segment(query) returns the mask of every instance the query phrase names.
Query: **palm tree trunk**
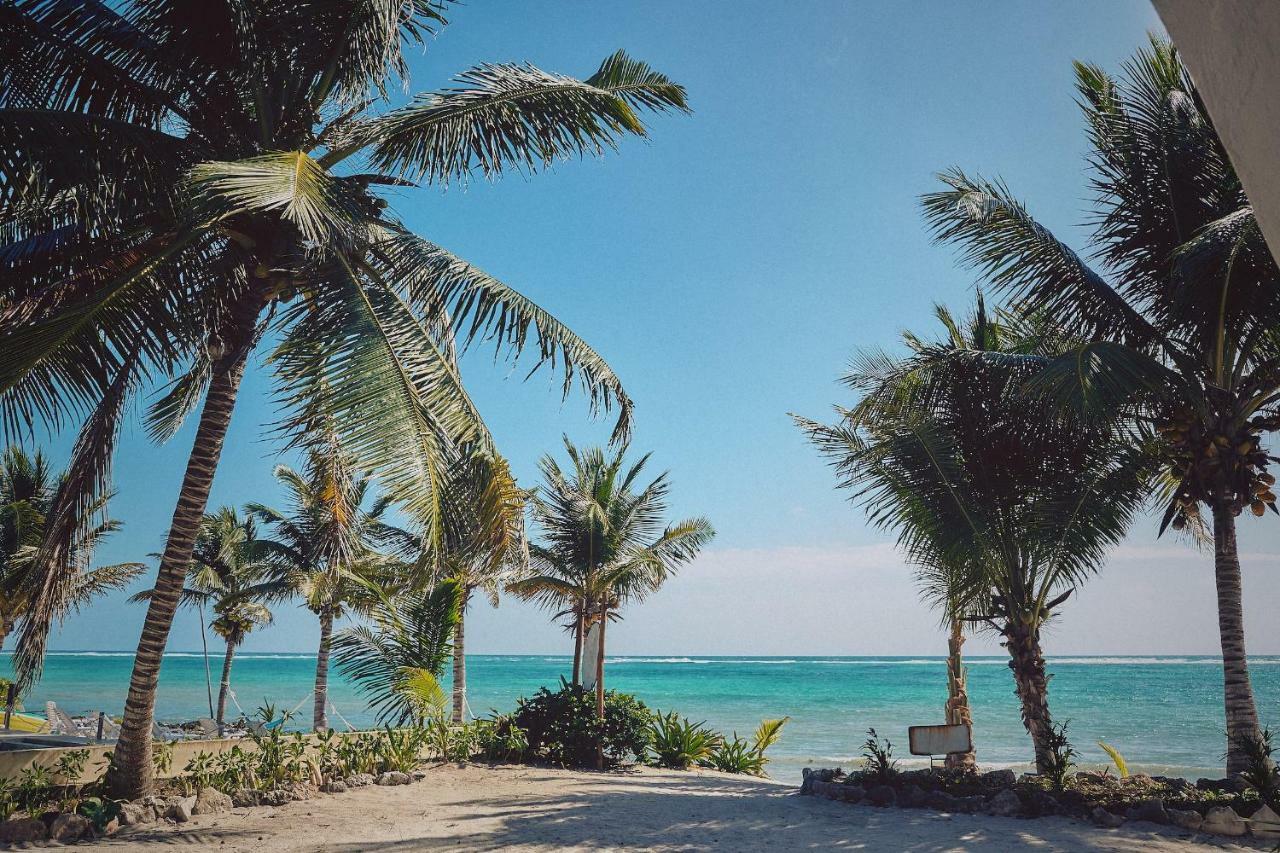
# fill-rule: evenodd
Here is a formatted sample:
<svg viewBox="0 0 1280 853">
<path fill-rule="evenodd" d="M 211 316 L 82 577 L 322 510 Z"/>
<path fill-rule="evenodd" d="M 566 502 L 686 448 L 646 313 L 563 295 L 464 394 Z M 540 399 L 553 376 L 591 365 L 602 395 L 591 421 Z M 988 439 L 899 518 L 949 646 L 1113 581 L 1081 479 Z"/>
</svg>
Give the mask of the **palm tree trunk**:
<svg viewBox="0 0 1280 853">
<path fill-rule="evenodd" d="M 948 643 L 948 698 L 946 706 L 946 722 L 950 725 L 968 725 L 972 732 L 972 717 L 967 692 L 967 671 L 963 663 L 962 649 L 965 639 L 961 620 L 953 618 Z M 948 769 L 962 769 L 976 766 L 975 752 L 971 750 L 963 753 L 951 753 L 946 756 L 945 765 Z"/>
<path fill-rule="evenodd" d="M 470 588 L 464 586 L 460 603 L 458 619 L 454 628 L 453 647 L 453 721 L 460 724 L 465 722 L 466 671 L 465 654 L 465 616 L 470 594 Z"/>
<path fill-rule="evenodd" d="M 320 639 L 318 651 L 314 693 L 313 720 L 314 731 L 322 732 L 328 729 L 328 723 L 326 711 L 327 701 L 327 686 L 331 640 L 334 617 L 332 611 L 326 607 L 320 614 Z"/>
<path fill-rule="evenodd" d="M 1045 773 L 1051 764 L 1048 740 L 1053 731 L 1048 701 L 1048 677 L 1041 647 L 1038 629 L 1017 620 L 1009 622 L 1004 628 L 1005 645 L 1010 655 L 1010 667 L 1014 676 L 1016 692 L 1021 704 L 1022 719 L 1033 744 L 1037 773 Z"/>
<path fill-rule="evenodd" d="M 605 691 L 604 680 L 605 658 L 605 635 L 608 619 L 608 598 L 602 597 L 599 610 L 600 628 L 599 643 L 594 664 L 596 669 L 596 683 L 595 687 L 597 716 L 603 730 L 605 718 Z M 603 770 L 605 765 L 602 741 L 597 744 L 597 769 Z"/>
<path fill-rule="evenodd" d="M 576 685 L 581 684 L 581 670 L 585 628 L 586 628 L 585 607 L 579 605 L 576 609 L 574 635 L 574 653 L 572 677 L 572 683 Z"/>
<path fill-rule="evenodd" d="M 207 640 L 207 633 L 204 615 L 204 608 L 203 601 L 200 601 L 198 608 L 201 629 L 202 651 L 206 680 L 206 686 L 210 715 L 215 717 L 211 683 L 211 676 Z M 220 711 L 215 718 L 220 723 L 221 717 Z"/>
<path fill-rule="evenodd" d="M 262 305 L 261 297 L 242 299 L 224 342 L 225 350 L 213 363 L 210 383 L 167 537 L 135 657 L 121 730 L 106 781 L 109 791 L 114 798 L 136 799 L 149 793 L 153 785 L 152 736 L 156 687 L 162 658 L 185 579 L 243 374 L 254 340 L 254 327 Z"/>
<path fill-rule="evenodd" d="M 1242 602 L 1242 585 L 1234 514 L 1229 507 L 1217 505 L 1213 509 L 1215 556 L 1215 575 L 1221 648 L 1223 657 L 1224 691 L 1227 739 L 1226 770 L 1229 776 L 1235 776 L 1247 769 L 1248 760 L 1242 745 L 1260 737 L 1259 722 L 1250 680 L 1245 645 Z"/>
<path fill-rule="evenodd" d="M 226 649 L 220 684 L 215 720 L 217 724 L 219 735 L 223 734 L 226 704 L 230 687 L 230 676 L 234 654 L 237 646 L 235 642 L 227 640 Z"/>
</svg>

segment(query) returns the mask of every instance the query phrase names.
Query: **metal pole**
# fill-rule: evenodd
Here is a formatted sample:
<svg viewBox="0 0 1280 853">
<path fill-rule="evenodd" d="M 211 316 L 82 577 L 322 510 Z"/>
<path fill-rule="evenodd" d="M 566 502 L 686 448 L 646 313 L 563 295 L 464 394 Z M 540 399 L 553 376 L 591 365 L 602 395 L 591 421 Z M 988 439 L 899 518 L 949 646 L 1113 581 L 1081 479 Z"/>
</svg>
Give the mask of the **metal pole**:
<svg viewBox="0 0 1280 853">
<path fill-rule="evenodd" d="M 8 686 L 6 700 L 4 719 L 4 728 L 8 731 L 11 727 L 11 719 L 16 700 L 16 685 L 11 682 Z"/>
<path fill-rule="evenodd" d="M 100 742 L 103 740 L 104 735 L 105 715 L 105 711 L 100 711 L 98 715 L 97 726 L 96 740 Z"/>
</svg>

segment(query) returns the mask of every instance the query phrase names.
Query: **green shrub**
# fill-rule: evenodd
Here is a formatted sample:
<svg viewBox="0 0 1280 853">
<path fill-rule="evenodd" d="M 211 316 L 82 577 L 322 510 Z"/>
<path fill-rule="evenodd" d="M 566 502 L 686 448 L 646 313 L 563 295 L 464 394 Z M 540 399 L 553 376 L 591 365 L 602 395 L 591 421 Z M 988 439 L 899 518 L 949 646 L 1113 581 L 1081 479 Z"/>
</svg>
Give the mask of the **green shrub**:
<svg viewBox="0 0 1280 853">
<path fill-rule="evenodd" d="M 882 746 L 878 732 L 873 728 L 868 728 L 867 737 L 863 744 L 864 774 L 867 778 L 883 783 L 891 781 L 898 773 L 898 764 L 892 753 L 893 747 L 891 741 L 886 738 Z"/>
<path fill-rule="evenodd" d="M 388 726 L 376 740 L 378 759 L 377 771 L 382 772 L 392 771 L 411 772 L 416 769 L 422 761 L 424 751 L 431 741 L 431 733 L 428 728 L 414 727 L 395 729 Z"/>
<path fill-rule="evenodd" d="M 38 817 L 50 803 L 54 787 L 53 778 L 48 769 L 38 766 L 31 766 L 21 771 L 18 776 L 18 781 L 13 791 L 14 804 L 32 818 Z"/>
<path fill-rule="evenodd" d="M 741 738 L 734 732 L 731 738 L 721 738 L 720 744 L 708 758 L 702 762 L 705 766 L 725 772 L 763 776 L 765 765 L 769 762 L 764 752 L 779 739 L 782 728 L 790 717 L 779 719 L 762 721 L 750 741 Z"/>
<path fill-rule="evenodd" d="M 488 720 L 478 720 L 473 724 L 476 728 L 478 753 L 491 762 L 513 763 L 522 761 L 529 749 L 529 742 L 526 732 L 516 723 L 513 715 L 502 715 L 495 712 Z"/>
<path fill-rule="evenodd" d="M 706 727 L 705 723 L 694 723 L 671 712 L 665 715 L 656 715 L 650 725 L 648 754 L 656 766 L 683 770 L 708 760 L 723 742 L 722 736 Z"/>
<path fill-rule="evenodd" d="M 79 803 L 77 812 L 88 819 L 98 833 L 104 833 L 108 825 L 121 814 L 121 805 L 119 801 L 105 798 L 89 797 Z"/>
<path fill-rule="evenodd" d="M 1273 737 L 1269 728 L 1264 728 L 1257 737 L 1244 736 L 1238 740 L 1248 762 L 1246 770 L 1241 774 L 1243 779 L 1259 796 L 1264 803 L 1273 808 L 1280 808 L 1280 771 L 1273 759 Z"/>
<path fill-rule="evenodd" d="M 1045 773 L 1056 791 L 1064 791 L 1071 770 L 1075 765 L 1075 759 L 1078 754 L 1070 743 L 1067 734 L 1069 719 L 1058 725 L 1051 725 L 1049 734 L 1046 738 L 1046 747 L 1047 751 Z"/>
<path fill-rule="evenodd" d="M 644 756 L 648 746 L 651 711 L 633 695 L 607 690 L 605 696 L 605 717 L 603 724 L 596 716 L 595 694 L 579 685 L 570 685 L 561 678 L 561 689 L 553 693 L 544 686 L 530 699 L 520 698 L 513 716 L 514 724 L 526 733 L 531 755 L 557 765 L 582 767 L 595 765 L 597 744 L 601 745 L 606 764 L 612 766 Z"/>
<path fill-rule="evenodd" d="M 1116 769 L 1119 778 L 1124 779 L 1130 775 L 1128 770 L 1127 763 L 1121 753 L 1114 747 L 1102 741 L 1098 741 L 1097 745 L 1108 755 Z"/>
</svg>

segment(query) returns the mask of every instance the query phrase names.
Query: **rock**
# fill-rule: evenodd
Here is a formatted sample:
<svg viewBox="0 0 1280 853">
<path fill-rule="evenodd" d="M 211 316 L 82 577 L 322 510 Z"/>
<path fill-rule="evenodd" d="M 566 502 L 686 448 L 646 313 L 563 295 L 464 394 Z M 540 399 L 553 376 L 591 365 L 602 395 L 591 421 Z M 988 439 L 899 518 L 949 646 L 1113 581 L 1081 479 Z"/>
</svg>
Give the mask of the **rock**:
<svg viewBox="0 0 1280 853">
<path fill-rule="evenodd" d="M 159 816 L 169 807 L 170 799 L 157 795 L 147 795 L 138 801 L 140 804 L 152 807 Z"/>
<path fill-rule="evenodd" d="M 406 773 L 398 771 L 388 771 L 381 774 L 374 780 L 374 784 L 382 786 L 391 786 L 408 784 L 412 782 L 412 778 Z"/>
<path fill-rule="evenodd" d="M 196 801 L 196 796 L 174 798 L 164 815 L 178 823 L 184 823 L 190 821 L 193 815 L 193 811 Z"/>
<path fill-rule="evenodd" d="M 1146 787 L 1154 785 L 1154 780 L 1148 775 L 1140 773 L 1131 774 L 1123 780 L 1127 785 Z"/>
<path fill-rule="evenodd" d="M 1036 816 L 1050 816 L 1059 814 L 1062 810 L 1060 804 L 1052 795 L 1047 792 L 1039 790 L 1034 790 L 1031 795 L 1031 811 Z"/>
<path fill-rule="evenodd" d="M 334 794 L 346 792 L 348 788 L 347 784 L 341 780 L 330 780 L 321 786 L 322 792 Z"/>
<path fill-rule="evenodd" d="M 288 791 L 278 789 L 274 789 L 260 794 L 259 803 L 260 805 L 277 807 L 285 805 L 293 800 Z"/>
<path fill-rule="evenodd" d="M 113 818 L 101 829 L 101 834 L 105 836 L 111 836 L 117 833 L 121 824 L 118 816 Z"/>
<path fill-rule="evenodd" d="M 928 794 L 925 803 L 926 806 L 938 811 L 949 812 L 960 811 L 959 803 L 956 797 L 944 791 L 933 791 Z"/>
<path fill-rule="evenodd" d="M 1280 838 L 1280 814 L 1264 804 L 1249 818 L 1251 835 L 1261 838 L 1274 839 Z"/>
<path fill-rule="evenodd" d="M 1012 817 L 1021 814 L 1022 810 L 1021 800 L 1013 790 L 1007 789 L 998 793 L 989 800 L 986 805 L 987 813 L 996 816 Z"/>
<path fill-rule="evenodd" d="M 1145 821 L 1158 824 L 1168 824 L 1170 821 L 1162 799 L 1154 798 L 1139 801 L 1130 808 L 1127 815 L 1129 820 L 1138 821 Z"/>
<path fill-rule="evenodd" d="M 802 782 L 800 792 L 802 794 L 810 794 L 814 792 L 812 786 L 814 782 L 828 782 L 833 780 L 837 771 L 823 768 L 819 769 L 808 768 L 804 768 L 802 772 Z"/>
<path fill-rule="evenodd" d="M 153 805 L 137 802 L 130 802 L 121 804 L 120 823 L 125 826 L 136 826 L 155 822 L 157 818 L 156 810 Z"/>
<path fill-rule="evenodd" d="M 1231 837 L 1238 837 L 1246 834 L 1248 826 L 1247 821 L 1238 815 L 1233 809 L 1223 806 L 1211 807 L 1205 815 L 1199 831 Z"/>
<path fill-rule="evenodd" d="M 955 810 L 965 813 L 976 813 L 985 808 L 986 800 L 982 795 L 969 795 L 971 796 L 957 797 L 955 801 Z"/>
<path fill-rule="evenodd" d="M 1023 773 L 1018 778 L 1018 782 L 1025 784 L 1038 785 L 1042 782 L 1043 778 L 1039 773 Z"/>
<path fill-rule="evenodd" d="M 909 784 L 898 793 L 897 804 L 902 807 L 911 808 L 918 808 L 924 806 L 928 796 L 927 792 L 919 786 L 914 784 Z"/>
<path fill-rule="evenodd" d="M 12 818 L 0 824 L 0 841 L 15 844 L 27 843 L 45 840 L 48 835 L 47 827 L 43 821 L 33 818 Z"/>
<path fill-rule="evenodd" d="M 193 815 L 219 814 L 230 811 L 233 806 L 233 799 L 226 794 L 212 787 L 206 787 L 199 790 L 196 796 L 193 811 Z"/>
<path fill-rule="evenodd" d="M 853 785 L 844 784 L 839 785 L 840 791 L 840 797 L 843 801 L 853 803 L 861 802 L 866 796 L 866 791 L 861 785 Z"/>
<path fill-rule="evenodd" d="M 92 833 L 92 824 L 86 817 L 73 813 L 62 813 L 55 817 L 48 831 L 49 839 L 64 842 L 74 842 Z"/>
<path fill-rule="evenodd" d="M 869 789 L 866 796 L 867 800 L 873 805 L 886 807 L 896 805 L 897 799 L 897 793 L 893 788 L 887 785 L 878 785 Z"/>
<path fill-rule="evenodd" d="M 1198 811 L 1190 810 L 1166 809 L 1168 820 L 1170 824 L 1180 828 L 1194 832 L 1199 831 L 1203 822 L 1203 817 Z"/>
<path fill-rule="evenodd" d="M 357 773 L 350 776 L 345 780 L 349 787 L 358 787 L 370 785 L 374 783 L 374 777 L 370 774 Z"/>
<path fill-rule="evenodd" d="M 1109 811 L 1100 806 L 1094 808 L 1090 814 L 1090 818 L 1094 824 L 1102 827 L 1113 828 L 1119 827 L 1125 822 L 1124 818 Z"/>
<path fill-rule="evenodd" d="M 999 769 L 980 774 L 980 780 L 986 785 L 993 787 L 1007 788 L 1013 786 L 1017 780 L 1016 774 L 1010 769 Z"/>
<path fill-rule="evenodd" d="M 1080 782 L 1105 785 L 1112 784 L 1115 782 L 1114 777 L 1104 773 L 1088 771 L 1080 771 L 1075 774 L 1075 779 Z"/>
<path fill-rule="evenodd" d="M 1155 776 L 1151 778 L 1157 783 L 1169 789 L 1173 792 L 1179 794 L 1183 793 L 1194 786 L 1189 781 L 1180 777 Z"/>
<path fill-rule="evenodd" d="M 258 806 L 261 802 L 261 792 L 247 788 L 243 788 L 232 791 L 231 800 L 234 807 L 242 808 Z"/>
</svg>

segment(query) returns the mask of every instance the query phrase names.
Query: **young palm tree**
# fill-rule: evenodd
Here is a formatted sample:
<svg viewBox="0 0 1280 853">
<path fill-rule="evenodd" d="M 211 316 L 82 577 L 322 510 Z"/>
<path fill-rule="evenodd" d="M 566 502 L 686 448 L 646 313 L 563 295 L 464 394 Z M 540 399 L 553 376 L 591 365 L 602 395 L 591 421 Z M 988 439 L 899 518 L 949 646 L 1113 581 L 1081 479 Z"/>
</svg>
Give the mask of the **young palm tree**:
<svg viewBox="0 0 1280 853">
<path fill-rule="evenodd" d="M 369 478 L 352 474 L 348 460 L 334 449 L 312 448 L 304 473 L 280 464 L 274 474 L 287 490 L 289 509 L 285 512 L 255 503 L 246 505 L 246 513 L 269 527 L 274 538 L 259 538 L 254 549 L 260 559 L 271 565 L 275 584 L 289 588 L 318 617 L 320 629 L 314 691 L 313 726 L 318 732 L 328 728 L 328 675 L 334 623 L 350 610 L 365 614 L 375 608 L 388 589 L 394 589 L 407 576 L 406 564 L 375 549 L 391 540 L 396 532 L 380 520 L 388 505 L 385 499 L 377 501 L 369 511 L 361 509 L 369 493 Z"/>
<path fill-rule="evenodd" d="M 962 245 L 965 259 L 1026 311 L 1046 312 L 1085 342 L 1063 356 L 1040 385 L 1065 405 L 1087 408 L 1092 414 L 1132 417 L 1164 468 L 1166 511 L 1160 528 L 1198 526 L 1203 505 L 1211 519 L 1224 676 L 1228 773 L 1241 773 L 1247 760 L 1239 744 L 1259 737 L 1245 649 L 1236 519 L 1246 508 L 1259 516 L 1276 503 L 1262 439 L 1280 426 L 1280 343 L 1275 332 L 1280 316 L 1280 274 L 1196 88 L 1172 45 L 1155 38 L 1125 66 L 1124 79 L 1116 80 L 1094 65 L 1076 64 L 1077 87 L 1089 130 L 1094 196 L 1092 250 L 1099 272 L 1035 220 L 1003 185 L 953 171 L 942 176 L 946 190 L 925 197 L 924 206 L 939 239 Z"/>
<path fill-rule="evenodd" d="M 449 639 L 461 615 L 464 586 L 454 579 L 443 579 L 428 590 L 410 591 L 393 599 L 381 598 L 370 610 L 373 627 L 359 626 L 339 632 L 333 640 L 334 656 L 339 670 L 354 682 L 358 689 L 368 697 L 379 724 L 401 726 L 408 724 L 419 725 L 442 714 L 447 701 L 439 681 L 450 654 Z"/>
<path fill-rule="evenodd" d="M 30 455 L 18 446 L 11 446 L 0 457 L 0 648 L 19 624 L 28 623 L 34 598 L 48 578 L 40 573 L 41 565 L 36 558 L 45 530 L 50 509 L 66 481 L 65 476 L 56 476 L 42 453 L 38 451 Z M 105 517 L 107 498 L 104 494 L 86 510 L 93 521 L 82 526 L 64 556 L 67 565 L 58 573 L 58 582 L 68 587 L 58 596 L 63 608 L 57 618 L 86 605 L 99 595 L 124 588 L 144 570 L 143 564 L 129 563 L 88 568 L 94 551 L 108 535 L 119 530 L 120 523 Z M 43 656 L 44 636 L 40 640 L 40 654 L 24 677 L 20 674 L 19 683 L 27 686 L 38 677 Z"/>
<path fill-rule="evenodd" d="M 633 490 L 650 456 L 646 455 L 628 467 L 625 462 L 625 444 L 608 455 L 602 448 L 577 449 L 567 438 L 563 441 L 574 469 L 567 475 L 552 456 L 544 456 L 540 465 L 544 481 L 540 493 L 532 499 L 534 517 L 543 534 L 543 543 L 530 546 L 531 557 L 542 572 L 510 583 L 507 589 L 517 596 L 555 606 L 567 601 L 578 607 L 574 657 L 579 657 L 588 620 L 598 621 L 601 631 L 596 660 L 582 663 L 595 668 L 597 713 L 604 717 L 604 629 L 612 612 L 628 601 L 639 601 L 660 587 L 679 567 L 693 559 L 714 536 L 713 528 L 705 518 L 692 518 L 662 527 L 670 488 L 665 472 L 637 491 Z"/>
<path fill-rule="evenodd" d="M 684 89 L 619 51 L 584 82 L 517 64 L 483 65 L 461 74 L 454 88 L 418 96 L 405 106 L 381 113 L 390 82 L 408 70 L 401 52 L 445 23 L 441 4 L 424 0 L 337 0 L 319 5 L 280 0 L 142 0 L 68 5 L 37 0 L 14 0 L 0 7 L 0 229 L 5 246 L 0 301 L 0 418 L 12 428 L 92 413 L 71 467 L 74 475 L 39 553 L 50 567 L 71 537 L 75 512 L 103 491 L 121 409 L 139 387 L 162 376 L 179 377 L 153 412 L 153 433 L 168 438 L 187 414 L 200 408 L 199 421 L 140 641 L 110 782 L 115 794 L 138 797 L 151 786 L 150 734 L 159 666 L 250 352 L 270 329 L 288 425 L 301 429 L 312 419 L 310 391 L 325 379 L 344 444 L 429 531 L 446 524 L 448 448 L 492 442 L 445 355 L 455 327 L 463 341 L 488 336 L 516 355 L 536 336 L 539 363 L 562 366 L 567 384 L 578 376 L 594 406 L 619 405 L 618 435 L 626 433 L 631 404 L 608 365 L 578 337 L 509 287 L 402 227 L 379 193 L 420 180 L 442 184 L 511 169 L 531 172 L 558 159 L 608 151 L 624 137 L 646 133 L 637 113 L 686 110 Z M 43 618 L 58 611 L 61 584 L 51 584 L 36 605 Z"/>
<path fill-rule="evenodd" d="M 950 335 L 943 343 L 927 344 L 908 334 L 909 357 L 899 360 L 877 353 L 862 355 L 843 382 L 864 396 L 834 427 L 798 419 L 876 524 L 897 532 L 899 544 L 920 571 L 926 594 L 941 606 L 953 627 L 962 619 L 977 621 L 999 634 L 1007 650 L 1024 723 L 1033 743 L 1038 770 L 1047 769 L 1052 726 L 1040 632 L 1060 604 L 1100 566 L 1108 547 L 1119 541 L 1141 501 L 1148 474 L 1143 457 L 1115 429 L 1054 410 L 1052 404 L 1024 392 L 1026 383 L 1046 368 L 1049 340 L 991 321 L 980 303 L 968 337 L 943 313 Z"/>
</svg>

